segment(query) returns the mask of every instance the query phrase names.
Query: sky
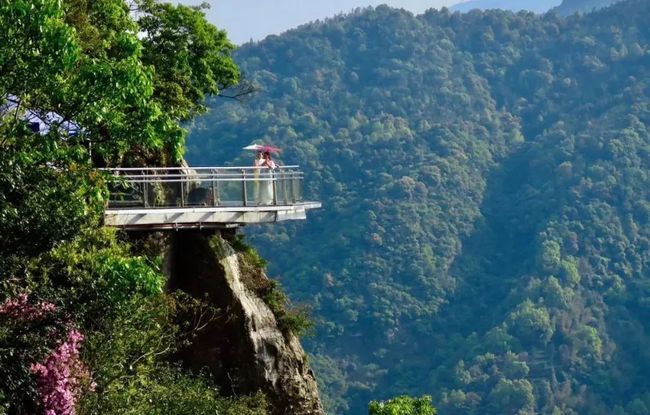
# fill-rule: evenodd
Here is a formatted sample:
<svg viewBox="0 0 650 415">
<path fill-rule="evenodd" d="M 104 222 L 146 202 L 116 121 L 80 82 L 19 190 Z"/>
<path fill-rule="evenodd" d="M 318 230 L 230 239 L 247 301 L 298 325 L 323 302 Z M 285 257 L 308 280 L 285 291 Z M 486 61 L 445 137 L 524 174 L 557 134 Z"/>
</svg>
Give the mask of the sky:
<svg viewBox="0 0 650 415">
<path fill-rule="evenodd" d="M 220 28 L 226 30 L 231 41 L 236 44 L 240 45 L 250 40 L 260 40 L 270 34 L 277 34 L 311 21 L 333 16 L 342 12 L 348 12 L 358 7 L 375 6 L 382 4 L 387 4 L 393 7 L 406 9 L 418 14 L 430 8 L 439 8 L 461 2 L 463 0 L 207 0 L 211 7 L 206 13 L 208 20 Z M 179 0 L 184 4 L 193 5 L 200 4 L 202 0 Z"/>
</svg>

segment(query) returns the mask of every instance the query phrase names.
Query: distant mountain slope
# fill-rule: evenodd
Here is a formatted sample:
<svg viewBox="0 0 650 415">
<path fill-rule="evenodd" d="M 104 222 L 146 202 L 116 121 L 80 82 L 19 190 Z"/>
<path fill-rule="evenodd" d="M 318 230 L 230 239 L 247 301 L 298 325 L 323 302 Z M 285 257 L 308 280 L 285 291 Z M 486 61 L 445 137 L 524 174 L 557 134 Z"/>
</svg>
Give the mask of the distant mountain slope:
<svg viewBox="0 0 650 415">
<path fill-rule="evenodd" d="M 577 12 L 587 13 L 613 4 L 621 0 L 563 0 L 561 4 L 557 7 L 553 9 L 562 15 L 567 16 Z"/>
<path fill-rule="evenodd" d="M 498 9 L 514 11 L 515 12 L 523 10 L 531 11 L 537 13 L 543 13 L 560 4 L 560 0 L 472 0 L 456 4 L 450 7 L 450 10 L 454 11 L 467 12 L 474 9 L 486 10 L 489 9 Z"/>
<path fill-rule="evenodd" d="M 323 209 L 312 213 L 308 221 L 246 230 L 250 239 L 271 262 L 269 272 L 278 277 L 296 302 L 311 304 L 319 329 L 307 345 L 332 414 L 363 414 L 368 401 L 403 394 L 433 394 L 441 415 L 562 414 L 619 415 L 645 414 L 650 402 L 650 212 L 650 1 L 626 0 L 606 10 L 566 19 L 556 14 L 513 13 L 499 10 L 462 14 L 431 10 L 419 16 L 384 6 L 308 25 L 239 49 L 236 60 L 261 91 L 247 103 L 215 102 L 213 111 L 193 126 L 187 153 L 193 164 L 252 163 L 240 148 L 256 139 L 283 147 L 282 162 L 300 164 L 306 172 L 305 197 L 323 201 Z"/>
</svg>

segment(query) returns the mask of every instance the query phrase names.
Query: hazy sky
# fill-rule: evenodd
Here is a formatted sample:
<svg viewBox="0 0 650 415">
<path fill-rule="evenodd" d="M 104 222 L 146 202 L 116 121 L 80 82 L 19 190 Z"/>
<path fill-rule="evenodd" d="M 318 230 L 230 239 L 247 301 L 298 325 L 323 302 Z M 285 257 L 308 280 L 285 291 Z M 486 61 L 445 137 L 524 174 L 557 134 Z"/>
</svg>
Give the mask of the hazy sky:
<svg viewBox="0 0 650 415">
<path fill-rule="evenodd" d="M 420 13 L 429 8 L 438 8 L 461 2 L 461 0 L 297 0 L 207 0 L 211 7 L 207 12 L 208 19 L 217 26 L 227 31 L 231 40 L 238 45 L 251 40 L 260 40 L 270 34 L 277 34 L 300 25 L 314 20 L 332 16 L 342 12 L 349 12 L 355 8 L 373 5 L 387 4 L 393 7 L 401 7 L 416 13 Z M 202 0 L 180 0 L 185 4 L 200 4 Z"/>
</svg>

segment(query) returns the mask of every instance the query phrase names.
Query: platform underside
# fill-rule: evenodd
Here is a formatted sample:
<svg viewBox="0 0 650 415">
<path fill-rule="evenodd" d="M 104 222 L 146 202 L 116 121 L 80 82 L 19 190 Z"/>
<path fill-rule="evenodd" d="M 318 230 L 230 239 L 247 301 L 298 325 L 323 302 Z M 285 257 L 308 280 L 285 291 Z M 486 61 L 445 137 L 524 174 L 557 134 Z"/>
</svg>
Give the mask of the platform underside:
<svg viewBox="0 0 650 415">
<path fill-rule="evenodd" d="M 211 228 L 230 228 L 249 224 L 277 222 L 291 220 L 301 220 L 306 219 L 306 210 L 320 208 L 322 203 L 316 202 L 303 202 L 285 206 L 257 206 L 235 207 L 201 207 L 191 208 L 125 209 L 107 209 L 104 214 L 104 222 L 106 226 L 111 226 L 129 230 L 156 230 L 190 228 L 194 229 Z"/>
</svg>

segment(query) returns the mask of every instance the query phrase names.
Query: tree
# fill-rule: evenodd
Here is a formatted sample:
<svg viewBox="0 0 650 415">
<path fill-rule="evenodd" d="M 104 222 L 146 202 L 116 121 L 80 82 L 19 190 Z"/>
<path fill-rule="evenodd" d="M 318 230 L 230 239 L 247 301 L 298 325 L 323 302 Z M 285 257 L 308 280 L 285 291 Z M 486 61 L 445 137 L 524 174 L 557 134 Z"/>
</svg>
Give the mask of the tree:
<svg viewBox="0 0 650 415">
<path fill-rule="evenodd" d="M 419 398 L 415 398 L 407 396 L 400 396 L 387 401 L 380 402 L 374 401 L 370 402 L 369 407 L 369 415 L 434 415 L 437 413 L 431 404 L 431 397 L 426 395 Z"/>
<path fill-rule="evenodd" d="M 532 385 L 529 381 L 521 379 L 519 380 L 507 380 L 503 379 L 493 388 L 488 397 L 491 413 L 497 414 L 508 415 L 530 414 L 534 413 L 534 404 L 535 402 Z"/>
<path fill-rule="evenodd" d="M 543 307 L 537 306 L 528 299 L 518 306 L 516 310 L 511 313 L 508 319 L 509 331 L 525 342 L 534 344 L 540 342 L 545 345 L 551 338 L 554 332 L 554 328 L 548 311 Z"/>
<path fill-rule="evenodd" d="M 220 91 L 237 83 L 239 78 L 239 70 L 230 56 L 234 47 L 227 38 L 225 33 L 207 22 L 202 9 L 210 6 L 206 3 L 195 7 L 158 2 L 154 0 L 138 0 L 138 11 L 144 15 L 137 20 L 139 28 L 144 34 L 142 41 L 143 49 L 143 62 L 156 68 L 154 75 L 154 96 L 165 112 L 175 119 L 184 121 L 204 112 L 208 109 L 203 103 L 206 94 L 218 95 Z"/>
<path fill-rule="evenodd" d="M 136 21 L 124 0 L 20 0 L 0 2 L 0 229 L 0 369 L 0 413 L 73 413 L 122 413 L 135 387 L 139 406 L 134 413 L 186 413 L 188 408 L 197 413 L 265 414 L 264 396 L 240 399 L 222 399 L 209 378 L 188 373 L 166 360 L 176 346 L 174 311 L 193 304 L 180 304 L 162 290 L 164 283 L 157 258 L 134 255 L 116 232 L 99 227 L 105 203 L 107 177 L 95 168 L 107 165 L 142 164 L 152 160 L 163 165 L 180 162 L 186 132 L 179 123 L 200 112 L 205 94 L 217 94 L 221 88 L 236 83 L 239 73 L 229 54 L 232 47 L 223 33 L 206 22 L 201 10 L 149 1 L 138 2 L 145 16 Z M 171 51 L 178 52 L 179 62 L 170 64 Z M 96 389 L 88 374 L 95 373 Z M 166 36 L 175 32 L 184 33 L 181 37 Z M 172 398 L 159 400 L 161 394 Z"/>
</svg>

